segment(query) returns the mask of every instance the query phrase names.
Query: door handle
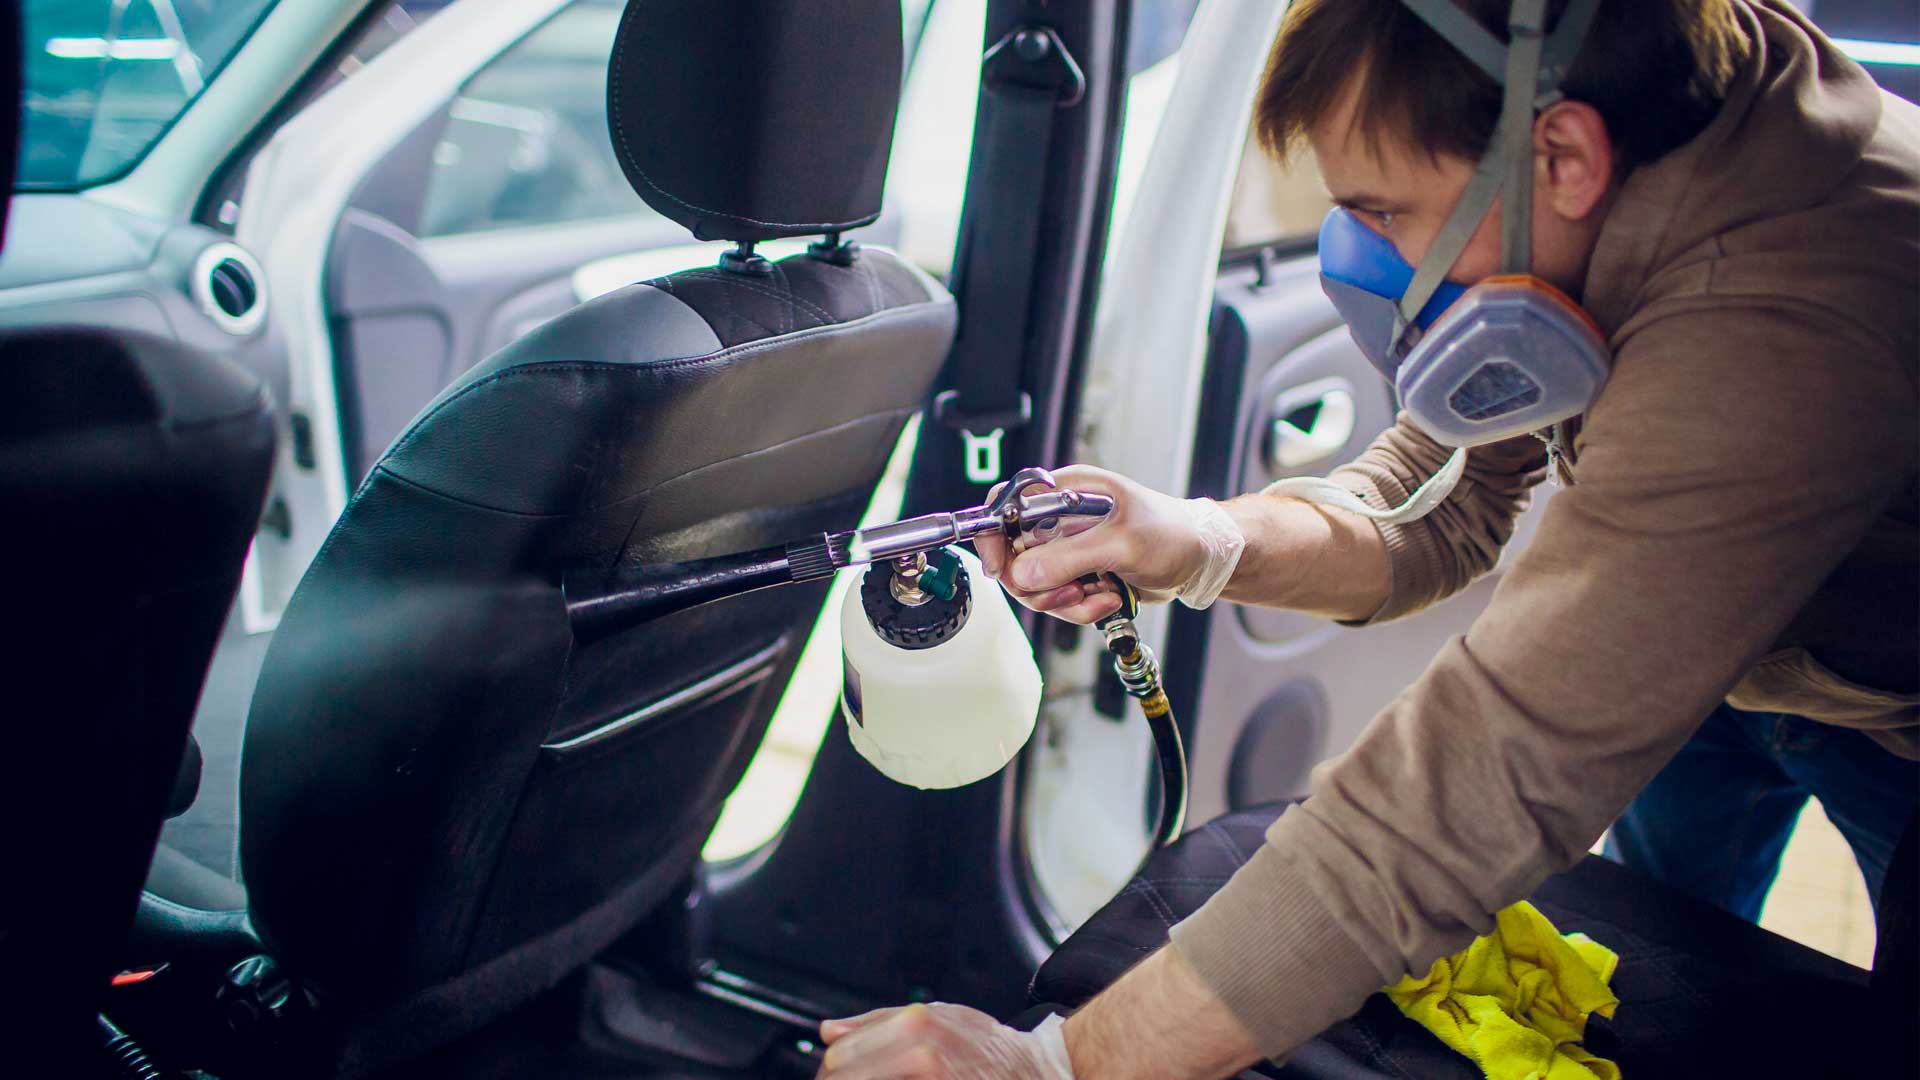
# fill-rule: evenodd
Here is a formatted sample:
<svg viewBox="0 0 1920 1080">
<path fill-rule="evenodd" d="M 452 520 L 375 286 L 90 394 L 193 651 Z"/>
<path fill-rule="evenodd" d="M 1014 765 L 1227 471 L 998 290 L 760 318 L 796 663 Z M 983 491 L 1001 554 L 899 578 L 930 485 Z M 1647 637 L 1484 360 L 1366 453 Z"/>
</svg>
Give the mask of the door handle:
<svg viewBox="0 0 1920 1080">
<path fill-rule="evenodd" d="M 1271 473 L 1287 472 L 1320 462 L 1338 453 L 1352 437 L 1356 422 L 1356 405 L 1351 385 L 1339 377 L 1329 377 L 1289 389 L 1276 396 L 1271 409 L 1266 449 L 1267 465 Z"/>
</svg>

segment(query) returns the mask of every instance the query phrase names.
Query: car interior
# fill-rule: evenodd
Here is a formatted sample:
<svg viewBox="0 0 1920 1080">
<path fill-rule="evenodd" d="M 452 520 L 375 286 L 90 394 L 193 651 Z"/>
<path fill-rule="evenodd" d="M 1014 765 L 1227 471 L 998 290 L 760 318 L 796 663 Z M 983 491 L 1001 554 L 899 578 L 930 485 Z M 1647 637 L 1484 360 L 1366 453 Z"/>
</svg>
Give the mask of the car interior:
<svg viewBox="0 0 1920 1080">
<path fill-rule="evenodd" d="M 840 580 L 826 572 L 617 625 L 582 621 L 580 598 L 651 568 L 833 536 L 860 523 L 974 507 L 1019 467 L 1092 459 L 1181 493 L 1225 498 L 1346 461 L 1392 422 L 1395 404 L 1318 289 L 1313 234 L 1326 197 L 1246 148 L 1248 97 L 1282 6 L 1259 0 L 526 0 L 250 0 L 0 4 L 0 152 L 19 152 L 0 237 L 0 483 L 7 491 L 15 779 L 4 787 L 18 875 L 0 903 L 1 1016 L 25 1076 L 807 1078 L 820 1068 L 819 1022 L 910 1000 L 964 1002 L 1023 1028 L 1078 1007 L 1154 949 L 1260 845 L 1265 827 L 1487 600 L 1499 573 L 1422 616 L 1363 631 L 1235 604 L 1143 612 L 1188 757 L 1174 775 L 1089 631 L 1019 611 L 1046 684 L 1037 734 L 1002 773 L 950 791 L 889 781 L 855 750 L 838 718 Z M 1544 914 L 1617 950 L 1618 1015 L 1592 1021 L 1587 1043 L 1630 1077 L 1836 1074 L 1869 1064 L 1910 1070 L 1920 1007 L 1912 850 L 1876 900 L 1879 947 L 1870 970 L 1740 920 L 1589 855 L 1534 894 Z M 1479 1071 L 1379 997 L 1286 1061 L 1247 1074 L 1296 1078 L 1478 1077 Z M 738 851 L 711 845 L 795 723 L 808 732 L 790 804 Z M 1920 14 L 1871 3 L 1802 4 L 1836 38 L 1912 43 Z M 1155 817 L 1176 790 L 1187 832 L 1156 848 Z M 1191 370 L 1142 375 L 1161 341 L 1192 354 Z M 1868 65 L 1894 93 L 1920 94 L 1907 61 Z"/>
</svg>

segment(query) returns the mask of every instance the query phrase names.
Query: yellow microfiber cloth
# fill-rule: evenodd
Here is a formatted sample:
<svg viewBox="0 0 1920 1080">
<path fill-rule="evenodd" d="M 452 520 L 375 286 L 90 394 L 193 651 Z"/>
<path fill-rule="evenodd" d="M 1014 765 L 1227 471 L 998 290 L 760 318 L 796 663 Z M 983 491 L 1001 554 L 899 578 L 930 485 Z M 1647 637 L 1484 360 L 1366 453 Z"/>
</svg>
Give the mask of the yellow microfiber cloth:
<svg viewBox="0 0 1920 1080">
<path fill-rule="evenodd" d="M 1612 1016 L 1618 1001 L 1608 986 L 1618 961 L 1616 953 L 1580 934 L 1563 935 L 1532 904 L 1523 901 L 1499 912 L 1495 932 L 1477 939 L 1462 952 L 1437 960 L 1424 978 L 1407 977 L 1384 990 L 1404 1014 L 1435 1033 L 1446 1044 L 1475 1062 L 1490 1080 L 1621 1080 L 1615 1063 L 1592 1055 L 1581 1045 L 1588 1015 Z"/>
</svg>

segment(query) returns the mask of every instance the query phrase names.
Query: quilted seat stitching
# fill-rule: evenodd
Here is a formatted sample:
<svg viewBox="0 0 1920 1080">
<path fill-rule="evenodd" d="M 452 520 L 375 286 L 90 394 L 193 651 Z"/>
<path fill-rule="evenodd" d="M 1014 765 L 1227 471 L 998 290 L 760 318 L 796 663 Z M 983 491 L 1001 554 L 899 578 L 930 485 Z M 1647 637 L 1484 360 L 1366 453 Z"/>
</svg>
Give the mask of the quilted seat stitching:
<svg viewBox="0 0 1920 1080">
<path fill-rule="evenodd" d="M 675 277 L 711 282 L 756 293 L 778 301 L 783 301 L 791 307 L 801 307 L 827 324 L 841 321 L 823 309 L 789 292 L 784 294 L 741 279 L 724 271 L 712 270 L 697 270 L 685 272 Z"/>
</svg>

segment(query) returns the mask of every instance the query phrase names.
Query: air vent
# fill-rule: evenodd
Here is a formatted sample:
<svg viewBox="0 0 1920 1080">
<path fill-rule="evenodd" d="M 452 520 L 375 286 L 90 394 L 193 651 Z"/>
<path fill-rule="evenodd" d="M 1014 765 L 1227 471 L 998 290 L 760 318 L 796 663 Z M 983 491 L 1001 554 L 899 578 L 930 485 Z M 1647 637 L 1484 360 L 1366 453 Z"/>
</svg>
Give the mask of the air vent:
<svg viewBox="0 0 1920 1080">
<path fill-rule="evenodd" d="M 233 318 L 242 318 L 254 308 L 258 298 L 256 285 L 252 276 L 243 265 L 229 257 L 218 262 L 210 273 L 210 283 L 213 302 L 222 312 Z"/>
<path fill-rule="evenodd" d="M 196 261 L 190 284 L 196 301 L 205 314 L 225 331 L 237 335 L 252 334 L 264 319 L 266 305 L 263 275 L 257 262 L 243 249 L 231 243 L 217 243 L 204 250 Z"/>
</svg>

